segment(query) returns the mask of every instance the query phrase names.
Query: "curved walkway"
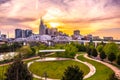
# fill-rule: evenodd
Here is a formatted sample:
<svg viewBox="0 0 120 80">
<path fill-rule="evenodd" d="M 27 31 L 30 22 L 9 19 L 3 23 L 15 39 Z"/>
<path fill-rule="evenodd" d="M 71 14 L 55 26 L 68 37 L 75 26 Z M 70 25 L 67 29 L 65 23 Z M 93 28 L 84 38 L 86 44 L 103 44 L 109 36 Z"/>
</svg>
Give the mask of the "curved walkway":
<svg viewBox="0 0 120 80">
<path fill-rule="evenodd" d="M 35 63 L 33 62 L 37 62 L 50 61 L 54 61 L 58 60 L 56 61 L 67 60 L 72 60 L 68 58 L 44 58 L 42 59 L 36 60 L 28 63 L 27 66 L 29 68 L 31 64 Z M 44 78 L 35 74 L 33 74 L 34 79 L 35 78 L 44 80 Z M 55 79 L 47 78 L 47 80 L 61 80 L 59 79 Z"/>
<path fill-rule="evenodd" d="M 37 56 L 35 57 L 24 59 L 21 61 L 26 61 L 36 59 L 41 57 Z M 0 64 L 0 66 L 4 66 L 12 64 L 14 62 L 10 62 L 6 63 Z"/>
<path fill-rule="evenodd" d="M 76 59 L 63 58 L 46 58 L 33 61 L 28 63 L 27 67 L 29 68 L 31 64 L 33 64 L 35 62 L 46 61 L 50 61 L 63 60 L 73 60 L 77 61 L 86 65 L 90 68 L 90 72 L 86 75 L 85 74 L 84 79 L 88 78 L 95 74 L 96 70 L 94 66 L 89 63 L 78 60 L 77 57 L 80 55 L 76 55 L 75 58 Z M 33 74 L 33 77 L 36 78 L 41 79 L 45 79 L 40 76 Z M 55 79 L 47 78 L 47 80 L 61 80 L 59 79 Z"/>
<path fill-rule="evenodd" d="M 84 79 L 86 79 L 90 77 L 95 74 L 96 70 L 96 68 L 91 64 L 87 62 L 84 62 L 76 58 L 80 55 L 77 54 L 75 57 L 75 61 L 77 61 L 86 65 L 89 67 L 90 71 L 87 75 L 84 76 Z"/>
<path fill-rule="evenodd" d="M 105 65 L 114 71 L 116 76 L 120 79 L 120 69 L 110 64 L 99 60 L 93 59 L 87 56 L 87 54 L 85 54 L 84 57 L 88 59 L 96 61 Z"/>
</svg>

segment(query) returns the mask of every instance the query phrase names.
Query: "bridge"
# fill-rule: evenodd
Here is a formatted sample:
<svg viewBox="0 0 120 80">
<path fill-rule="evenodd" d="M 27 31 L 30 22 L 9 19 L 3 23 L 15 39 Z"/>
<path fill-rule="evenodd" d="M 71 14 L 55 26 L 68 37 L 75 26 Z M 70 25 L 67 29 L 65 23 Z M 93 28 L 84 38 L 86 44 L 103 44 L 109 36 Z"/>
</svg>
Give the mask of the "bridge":
<svg viewBox="0 0 120 80">
<path fill-rule="evenodd" d="M 51 50 L 39 50 L 39 52 L 65 52 L 65 49 L 53 49 Z"/>
<path fill-rule="evenodd" d="M 115 42 L 113 43 L 120 44 L 120 41 L 91 41 L 96 44 L 94 45 L 97 46 L 97 44 L 102 43 L 100 42 L 106 43 Z M 85 46 L 85 44 L 90 42 L 90 40 L 70 40 L 70 42 L 79 42 L 84 44 Z"/>
</svg>

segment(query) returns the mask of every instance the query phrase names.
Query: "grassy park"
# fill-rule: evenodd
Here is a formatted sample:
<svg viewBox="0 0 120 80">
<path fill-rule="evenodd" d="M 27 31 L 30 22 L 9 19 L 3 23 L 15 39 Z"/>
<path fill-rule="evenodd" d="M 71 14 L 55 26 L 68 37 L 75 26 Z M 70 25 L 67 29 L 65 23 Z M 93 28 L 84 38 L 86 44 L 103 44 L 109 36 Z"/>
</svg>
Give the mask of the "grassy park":
<svg viewBox="0 0 120 80">
<path fill-rule="evenodd" d="M 44 76 L 43 75 L 45 71 L 50 79 L 51 78 L 60 79 L 62 76 L 64 71 L 67 67 L 68 66 L 73 65 L 77 65 L 81 68 L 80 69 L 84 71 L 84 75 L 88 73 L 89 72 L 89 68 L 85 65 L 81 63 L 71 60 L 67 60 L 69 61 L 59 61 L 45 62 L 37 62 L 33 63 L 30 67 L 30 71 L 35 74 L 40 76 Z"/>
<path fill-rule="evenodd" d="M 86 75 L 89 71 L 89 68 L 85 65 L 81 63 L 74 61 L 71 60 L 67 61 L 61 61 L 45 62 L 37 62 L 33 63 L 30 67 L 30 70 L 34 73 L 41 76 L 41 74 L 42 76 L 44 72 L 47 72 L 48 76 L 48 77 L 53 78 L 60 78 L 62 75 L 66 67 L 70 65 L 76 65 L 80 66 L 80 67 L 84 72 Z M 107 79 L 109 75 L 113 73 L 113 71 L 104 65 L 100 63 L 84 58 L 83 55 L 82 55 L 77 58 L 83 61 L 87 61 L 86 62 L 90 63 L 96 67 L 96 71 L 95 75 L 94 75 L 91 77 L 85 80 L 96 80 L 102 77 L 102 80 L 106 80 Z M 5 67 L 1 66 L 0 67 L 0 79 L 1 79 L 3 78 L 2 74 L 3 75 L 8 67 L 8 65 L 4 66 Z M 24 62 L 27 63 L 31 61 L 36 60 L 35 59 L 26 61 Z M 37 80 L 39 79 L 35 79 L 35 78 L 32 80 Z"/>
<path fill-rule="evenodd" d="M 110 74 L 114 73 L 113 72 L 111 69 L 104 65 L 98 62 L 84 58 L 83 55 L 81 55 L 77 58 L 80 60 L 85 61 L 92 64 L 94 67 L 95 65 L 96 71 L 96 73 L 91 77 L 85 80 L 97 80 L 102 78 L 102 80 L 107 80 Z"/>
<path fill-rule="evenodd" d="M 44 55 L 47 53 L 37 53 L 38 56 L 40 56 L 40 58 L 47 57 L 58 57 L 58 58 L 60 57 L 71 58 L 71 60 L 61 61 L 55 61 L 39 62 L 34 62 L 29 68 L 30 71 L 35 74 L 39 76 L 42 76 L 42 78 L 45 72 L 46 72 L 49 78 L 57 79 L 61 79 L 61 78 L 63 74 L 63 73 L 68 66 L 73 65 L 78 65 L 80 68 L 84 73 L 85 76 L 90 71 L 88 67 L 85 65 L 79 62 L 73 61 L 74 57 L 77 54 L 85 54 L 83 53 L 87 52 L 89 56 L 92 56 L 97 57 L 99 54 L 97 52 L 101 53 L 102 55 L 104 54 L 99 51 L 105 50 L 106 57 L 103 59 L 107 58 L 110 58 L 111 63 L 117 61 L 116 64 L 119 64 L 120 59 L 119 58 L 120 56 L 116 55 L 117 51 L 118 53 L 118 50 L 116 50 L 116 53 L 114 53 L 112 54 L 115 54 L 116 58 L 111 61 L 111 57 L 110 54 L 106 54 L 108 53 L 106 52 L 110 50 L 110 49 L 106 49 L 109 48 L 105 46 L 104 50 L 102 45 L 102 48 L 101 46 L 96 49 L 95 49 L 92 44 L 92 48 L 91 46 L 86 46 L 75 44 L 72 43 L 72 44 L 61 45 L 59 44 L 55 46 L 55 48 L 62 49 L 64 48 L 66 51 L 64 52 L 57 52 L 54 54 L 47 56 Z M 85 80 L 97 80 L 102 78 L 102 80 L 107 80 L 108 78 L 113 72 L 111 69 L 104 65 L 98 62 L 84 58 L 84 57 L 85 56 L 81 55 L 78 58 L 79 60 L 87 62 L 93 65 L 96 69 L 96 73 L 94 75 L 87 79 Z M 42 48 L 44 48 L 44 46 L 42 45 L 38 47 L 32 47 L 32 49 L 28 46 L 22 47 L 20 51 L 23 51 L 22 54 L 25 50 L 25 54 L 22 55 L 26 57 L 24 58 L 31 58 L 35 56 L 36 52 Z M 10 65 L 5 65 L 7 66 L 0 66 L 0 80 L 4 80 L 4 78 L 6 71 L 9 66 Z M 33 61 L 37 59 L 40 59 L 38 58 L 34 58 L 36 59 L 32 59 L 24 61 L 25 65 L 26 64 L 29 62 Z M 34 78 L 33 80 L 39 80 Z M 112 52 L 112 49 L 111 52 L 108 52 L 109 53 L 112 53 Z M 86 47 L 86 51 L 85 50 L 84 48 Z M 32 51 L 33 49 L 33 53 Z M 46 50 L 46 47 L 45 48 Z"/>
</svg>

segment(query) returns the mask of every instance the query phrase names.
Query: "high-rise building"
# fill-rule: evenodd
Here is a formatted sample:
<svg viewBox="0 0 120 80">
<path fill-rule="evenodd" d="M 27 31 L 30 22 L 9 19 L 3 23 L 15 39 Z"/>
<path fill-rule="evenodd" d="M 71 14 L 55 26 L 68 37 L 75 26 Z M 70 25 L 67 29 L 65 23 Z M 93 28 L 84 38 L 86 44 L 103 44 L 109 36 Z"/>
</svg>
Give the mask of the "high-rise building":
<svg viewBox="0 0 120 80">
<path fill-rule="evenodd" d="M 22 38 L 23 31 L 20 29 L 15 29 L 15 38 Z"/>
<path fill-rule="evenodd" d="M 57 28 L 51 28 L 51 35 L 56 35 L 57 33 Z"/>
<path fill-rule="evenodd" d="M 27 30 L 29 29 L 25 30 L 25 37 L 28 37 L 32 35 L 32 30 Z"/>
<path fill-rule="evenodd" d="M 80 35 L 80 30 L 74 30 L 74 35 Z"/>
<path fill-rule="evenodd" d="M 1 36 L 2 39 L 6 39 L 7 37 L 7 35 L 3 34 Z"/>
<path fill-rule="evenodd" d="M 19 29 L 15 29 L 15 38 L 24 38 L 28 37 L 32 35 L 32 30 L 27 30 L 29 29 L 25 30 Z"/>
<path fill-rule="evenodd" d="M 40 35 L 44 35 L 46 32 L 46 26 L 44 24 L 43 20 L 41 18 L 39 29 L 39 33 Z"/>
<path fill-rule="evenodd" d="M 22 30 L 22 38 L 26 38 L 25 30 Z"/>
<path fill-rule="evenodd" d="M 46 28 L 46 33 L 47 35 L 51 35 L 51 29 L 50 28 Z"/>
</svg>

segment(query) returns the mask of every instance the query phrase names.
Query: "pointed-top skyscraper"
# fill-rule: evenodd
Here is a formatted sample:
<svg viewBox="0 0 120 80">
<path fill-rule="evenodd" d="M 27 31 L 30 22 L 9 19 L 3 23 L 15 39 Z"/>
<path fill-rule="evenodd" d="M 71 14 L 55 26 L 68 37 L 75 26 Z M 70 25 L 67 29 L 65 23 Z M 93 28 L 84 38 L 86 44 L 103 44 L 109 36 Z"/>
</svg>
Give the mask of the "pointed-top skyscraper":
<svg viewBox="0 0 120 80">
<path fill-rule="evenodd" d="M 40 35 L 44 35 L 46 30 L 46 26 L 45 26 L 42 18 L 41 17 L 39 29 L 39 33 Z"/>
</svg>

